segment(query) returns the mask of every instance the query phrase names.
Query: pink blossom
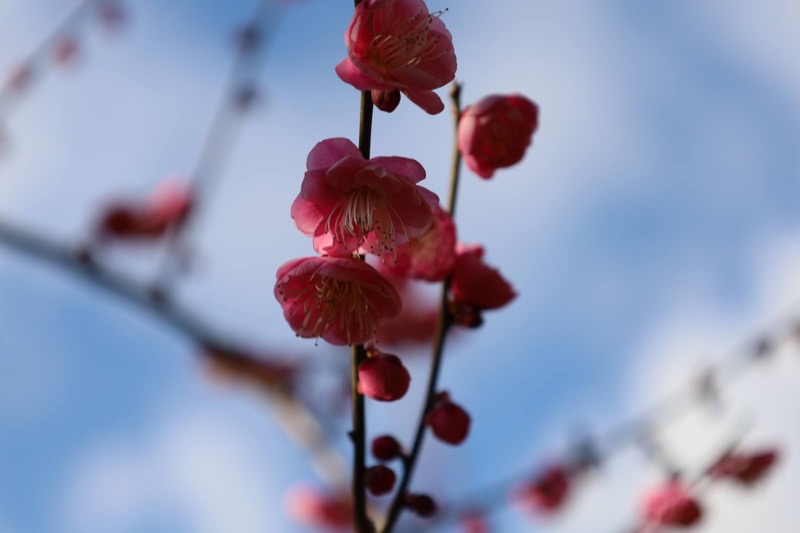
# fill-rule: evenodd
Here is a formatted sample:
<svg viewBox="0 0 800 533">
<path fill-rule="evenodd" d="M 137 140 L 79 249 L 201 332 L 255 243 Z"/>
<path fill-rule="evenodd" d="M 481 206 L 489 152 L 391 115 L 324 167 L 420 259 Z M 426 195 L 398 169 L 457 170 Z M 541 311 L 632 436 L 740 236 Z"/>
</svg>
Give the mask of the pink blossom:
<svg viewBox="0 0 800 533">
<path fill-rule="evenodd" d="M 168 179 L 157 186 L 148 198 L 143 201 L 120 200 L 111 203 L 104 209 L 96 225 L 96 233 L 102 238 L 110 237 L 127 240 L 153 240 L 162 237 L 168 232 L 181 226 L 192 209 L 194 199 L 192 190 L 186 182 L 178 179 Z"/>
<path fill-rule="evenodd" d="M 516 492 L 514 499 L 524 509 L 544 514 L 553 513 L 563 506 L 570 492 L 570 476 L 568 470 L 560 465 L 552 465 L 541 472 L 535 478 L 521 486 Z"/>
<path fill-rule="evenodd" d="M 347 139 L 335 138 L 320 142 L 308 153 L 307 168 L 300 193 L 291 207 L 291 213 L 297 227 L 305 234 L 313 237 L 313 246 L 318 253 L 330 255 L 349 255 L 358 249 L 383 257 L 394 253 L 398 244 L 402 244 L 425 233 L 433 221 L 433 209 L 438 203 L 438 196 L 416 184 L 426 176 L 422 166 L 414 160 L 400 157 L 378 157 L 366 160 L 356 146 Z"/>
<path fill-rule="evenodd" d="M 644 512 L 647 523 L 656 525 L 669 526 L 679 528 L 686 528 L 696 525 L 701 520 L 703 513 L 701 506 L 691 494 L 687 488 L 677 481 L 671 481 L 650 493 L 644 501 Z"/>
<path fill-rule="evenodd" d="M 773 467 L 779 456 L 777 449 L 767 449 L 754 453 L 747 454 L 741 453 L 728 453 L 721 458 L 709 470 L 709 474 L 714 477 L 732 479 L 745 486 L 753 486 L 765 477 Z"/>
<path fill-rule="evenodd" d="M 455 225 L 449 214 L 437 205 L 434 214 L 433 223 L 426 233 L 398 247 L 396 252 L 395 261 L 386 262 L 386 268 L 395 275 L 434 282 L 442 281 L 451 273 L 456 261 L 456 236 Z"/>
<path fill-rule="evenodd" d="M 385 353 L 370 353 L 369 357 L 360 364 L 358 370 L 358 391 L 366 396 L 375 400 L 387 402 L 399 400 L 407 393 L 410 383 L 410 374 L 396 355 Z"/>
<path fill-rule="evenodd" d="M 343 497 L 323 492 L 317 488 L 303 486 L 292 489 L 287 495 L 285 503 L 289 515 L 299 522 L 311 527 L 337 531 L 345 531 L 351 529 L 351 503 Z"/>
<path fill-rule="evenodd" d="M 342 80 L 360 90 L 390 91 L 397 89 L 430 115 L 440 113 L 444 108 L 442 101 L 433 90 L 442 87 L 454 79 L 457 63 L 453 48 L 451 34 L 440 19 L 441 13 L 430 13 L 423 0 L 363 0 L 356 8 L 353 18 L 345 34 L 348 57 L 336 66 L 336 72 Z"/>
<path fill-rule="evenodd" d="M 432 432 L 440 441 L 453 445 L 459 445 L 466 439 L 469 433 L 471 422 L 471 417 L 461 406 L 451 401 L 446 394 L 431 411 L 426 415 L 426 424 L 431 428 Z"/>
<path fill-rule="evenodd" d="M 483 178 L 487 179 L 493 176 L 495 169 L 509 167 L 517 163 L 522 159 L 536 129 L 538 124 L 538 106 L 523 95 L 516 94 L 509 95 L 491 95 L 466 108 L 462 113 L 458 128 L 458 146 L 469 168 Z"/>
<path fill-rule="evenodd" d="M 457 248 L 457 256 L 452 278 L 451 289 L 454 301 L 477 310 L 483 310 L 500 308 L 507 304 L 516 297 L 516 293 L 510 285 L 497 270 L 487 265 L 483 261 L 484 248 L 479 245 L 466 245 L 460 244 Z"/>
<path fill-rule="evenodd" d="M 283 309 L 284 317 L 298 336 L 308 338 L 322 338 L 333 345 L 360 344 L 373 338 L 380 318 L 396 316 L 401 308 L 401 300 L 396 290 L 378 271 L 364 262 L 354 258 L 322 257 L 306 257 L 285 262 L 278 270 L 274 294 Z"/>
</svg>

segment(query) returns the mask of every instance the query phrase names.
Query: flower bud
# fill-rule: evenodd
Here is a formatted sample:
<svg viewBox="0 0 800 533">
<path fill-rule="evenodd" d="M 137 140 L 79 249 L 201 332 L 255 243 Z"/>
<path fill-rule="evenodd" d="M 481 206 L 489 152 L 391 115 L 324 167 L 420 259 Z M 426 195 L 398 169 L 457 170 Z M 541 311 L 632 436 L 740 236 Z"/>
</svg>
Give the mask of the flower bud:
<svg viewBox="0 0 800 533">
<path fill-rule="evenodd" d="M 666 526 L 679 527 L 687 527 L 695 525 L 702 519 L 703 512 L 699 503 L 679 481 L 673 481 L 652 492 L 644 502 L 644 513 L 648 523 Z"/>
<path fill-rule="evenodd" d="M 466 438 L 469 432 L 470 424 L 470 416 L 461 406 L 449 401 L 443 401 L 434 407 L 427 416 L 426 422 L 430 426 L 433 433 L 438 439 L 452 445 L 457 445 L 463 442 Z"/>
<path fill-rule="evenodd" d="M 728 453 L 718 460 L 716 464 L 709 469 L 709 473 L 712 477 L 719 478 L 725 478 L 733 480 L 742 485 L 749 486 L 753 486 L 765 477 L 773 467 L 779 455 L 777 449 L 768 449 L 755 453 L 748 454 L 734 453 Z"/>
<path fill-rule="evenodd" d="M 565 502 L 570 492 L 570 479 L 568 471 L 562 466 L 554 465 L 547 468 L 534 478 L 519 488 L 515 494 L 515 502 L 525 509 L 540 514 L 549 514 L 561 508 Z"/>
<path fill-rule="evenodd" d="M 359 380 L 358 385 L 359 392 L 370 398 L 380 401 L 397 401 L 405 395 L 410 385 L 410 375 L 398 357 L 391 354 L 381 353 L 363 361 L 359 366 L 358 373 Z"/>
<path fill-rule="evenodd" d="M 60 66 L 67 66 L 72 64 L 77 58 L 79 50 L 79 44 L 76 38 L 71 36 L 65 36 L 56 42 L 52 50 L 52 59 L 54 63 Z"/>
<path fill-rule="evenodd" d="M 377 459 L 383 461 L 389 461 L 401 456 L 402 454 L 402 448 L 399 442 L 393 437 L 389 435 L 384 435 L 374 439 L 372 443 L 372 455 Z"/>
<path fill-rule="evenodd" d="M 298 487 L 291 490 L 287 497 L 285 502 L 289 515 L 299 522 L 311 527 L 339 531 L 351 530 L 351 505 L 349 501 L 339 496 L 325 493 L 313 487 Z"/>
<path fill-rule="evenodd" d="M 409 510 L 421 517 L 427 518 L 433 516 L 437 510 L 436 502 L 429 496 L 424 494 L 407 494 L 405 497 L 404 503 Z"/>
<path fill-rule="evenodd" d="M 393 490 L 396 480 L 396 475 L 392 469 L 383 465 L 376 465 L 366 469 L 365 474 L 365 485 L 372 495 L 377 496 L 385 495 Z"/>
<path fill-rule="evenodd" d="M 390 90 L 373 90 L 371 92 L 372 101 L 375 106 L 382 111 L 389 113 L 393 112 L 398 106 L 401 100 L 401 94 L 398 89 Z"/>
</svg>

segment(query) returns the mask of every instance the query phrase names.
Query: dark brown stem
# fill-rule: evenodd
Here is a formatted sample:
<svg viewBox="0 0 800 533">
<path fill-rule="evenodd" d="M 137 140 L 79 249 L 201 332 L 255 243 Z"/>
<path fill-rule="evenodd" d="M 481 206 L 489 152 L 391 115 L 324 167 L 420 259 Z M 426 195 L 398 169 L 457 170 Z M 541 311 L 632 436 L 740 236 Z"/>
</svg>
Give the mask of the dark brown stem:
<svg viewBox="0 0 800 533">
<path fill-rule="evenodd" d="M 354 448 L 353 459 L 352 489 L 354 526 L 358 533 L 371 533 L 375 530 L 367 512 L 365 476 L 366 460 L 366 428 L 365 399 L 358 389 L 358 369 L 361 363 L 367 356 L 363 345 L 353 345 L 351 355 L 351 388 L 352 420 L 353 428 L 351 434 Z M 361 96 L 358 146 L 365 159 L 370 159 L 373 110 L 373 104 L 370 91 L 362 91 Z M 360 0 L 356 0 L 357 6 Z M 359 257 L 364 260 L 363 256 Z"/>
<path fill-rule="evenodd" d="M 452 276 L 448 276 L 443 285 L 441 296 L 439 315 L 435 336 L 430 373 L 427 386 L 425 399 L 420 414 L 412 447 L 405 464 L 403 475 L 387 516 L 386 522 L 382 530 L 383 533 L 390 533 L 395 525 L 404 507 L 404 501 L 422 446 L 426 430 L 426 418 L 434 403 L 447 333 L 451 324 L 448 308 L 448 295 Z M 458 125 L 460 117 L 460 87 L 459 83 L 454 83 L 450 94 L 454 111 L 455 134 L 448 205 L 448 210 L 452 216 L 455 211 L 460 170 L 461 155 L 458 148 L 457 137 Z"/>
</svg>

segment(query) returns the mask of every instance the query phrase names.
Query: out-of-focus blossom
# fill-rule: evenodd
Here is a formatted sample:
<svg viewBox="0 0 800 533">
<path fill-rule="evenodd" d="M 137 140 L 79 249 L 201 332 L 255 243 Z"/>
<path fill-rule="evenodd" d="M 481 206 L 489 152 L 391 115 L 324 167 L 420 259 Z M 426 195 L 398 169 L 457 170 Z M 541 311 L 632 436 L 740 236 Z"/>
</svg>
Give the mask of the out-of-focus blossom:
<svg viewBox="0 0 800 533">
<path fill-rule="evenodd" d="M 17 94 L 24 92 L 28 89 L 33 79 L 33 71 L 30 65 L 22 64 L 14 67 L 9 71 L 5 79 L 4 86 L 4 90 Z"/>
<path fill-rule="evenodd" d="M 460 533 L 489 533 L 490 530 L 489 525 L 483 513 L 477 511 L 473 511 L 462 516 L 459 522 L 459 529 Z"/>
<path fill-rule="evenodd" d="M 433 282 L 442 281 L 451 273 L 456 261 L 456 234 L 455 225 L 450 215 L 438 205 L 434 211 L 433 223 L 424 234 L 398 247 L 396 252 L 394 261 L 388 260 L 385 266 L 394 275 Z"/>
<path fill-rule="evenodd" d="M 326 493 L 314 487 L 303 486 L 292 489 L 286 497 L 285 503 L 288 514 L 297 521 L 307 526 L 332 531 L 348 531 L 351 527 L 351 504 L 345 497 Z"/>
<path fill-rule="evenodd" d="M 459 445 L 465 440 L 469 433 L 471 422 L 471 418 L 467 412 L 459 405 L 451 401 L 448 394 L 444 393 L 440 398 L 435 406 L 431 409 L 426 418 L 426 423 L 430 428 L 435 437 L 444 442 L 453 445 Z"/>
<path fill-rule="evenodd" d="M 74 64 L 78 56 L 79 50 L 79 44 L 77 39 L 73 36 L 62 36 L 53 46 L 51 54 L 53 62 L 57 65 L 62 66 L 68 66 Z"/>
<path fill-rule="evenodd" d="M 677 528 L 689 528 L 699 523 L 703 515 L 703 510 L 699 503 L 685 486 L 678 481 L 670 481 L 670 482 L 652 491 L 646 498 L 644 502 L 644 513 L 647 524 L 666 526 Z"/>
<path fill-rule="evenodd" d="M 410 383 L 410 374 L 396 355 L 385 353 L 376 353 L 371 355 L 358 366 L 358 391 L 371 399 L 388 402 L 399 400 L 407 393 Z"/>
<path fill-rule="evenodd" d="M 120 0 L 105 0 L 98 5 L 97 10 L 97 19 L 102 27 L 109 31 L 117 31 L 123 28 L 127 21 L 128 14 L 123 4 Z"/>
<path fill-rule="evenodd" d="M 154 240 L 181 226 L 193 207 L 194 197 L 192 190 L 185 181 L 177 179 L 168 179 L 157 186 L 148 198 L 142 202 L 124 201 L 113 202 L 105 207 L 96 225 L 96 232 L 99 238 L 104 239 L 112 238 L 122 240 Z"/>
<path fill-rule="evenodd" d="M 298 365 L 281 361 L 266 359 L 253 354 L 239 353 L 227 349 L 208 346 L 203 350 L 209 365 L 209 370 L 212 376 L 222 379 L 248 383 L 269 390 L 280 389 L 287 390 L 291 389 L 297 376 L 299 369 Z"/>
<path fill-rule="evenodd" d="M 428 113 L 433 114 L 441 112 L 444 108 L 443 102 L 433 90 L 442 87 L 454 79 L 457 63 L 453 48 L 451 35 L 440 18 L 441 13 L 430 13 L 423 0 L 364 0 L 356 7 L 353 18 L 345 34 L 348 57 L 336 66 L 336 72 L 342 80 L 360 90 L 390 91 L 397 89 Z"/>
<path fill-rule="evenodd" d="M 728 453 L 721 458 L 709 470 L 709 475 L 716 478 L 732 479 L 745 486 L 752 486 L 759 482 L 771 471 L 779 457 L 779 452 L 775 449 L 768 449 L 754 453 Z"/>
<path fill-rule="evenodd" d="M 364 262 L 351 257 L 306 257 L 285 262 L 278 270 L 274 293 L 283 310 L 286 320 L 298 336 L 308 338 L 322 338 L 333 345 L 360 344 L 373 338 L 380 318 L 396 316 L 401 308 L 401 300 L 396 290 L 378 271 Z"/>
<path fill-rule="evenodd" d="M 458 129 L 458 146 L 469 168 L 481 177 L 487 179 L 493 176 L 496 169 L 513 166 L 522 159 L 536 129 L 538 124 L 538 107 L 526 97 L 518 94 L 509 95 L 491 95 L 466 108 L 462 113 Z"/>
<path fill-rule="evenodd" d="M 393 254 L 397 246 L 424 234 L 433 222 L 433 209 L 438 203 L 438 196 L 416 184 L 426 176 L 422 166 L 414 160 L 398 157 L 378 157 L 366 160 L 352 142 L 342 137 L 321 141 L 309 153 L 306 172 L 300 193 L 292 205 L 291 214 L 297 226 L 304 234 L 312 236 L 315 250 L 321 254 L 334 255 L 349 255 L 359 249 L 385 258 Z"/>
<path fill-rule="evenodd" d="M 372 495 L 377 496 L 385 495 L 393 490 L 396 480 L 396 475 L 392 469 L 383 465 L 375 465 L 366 469 L 365 474 L 365 485 Z"/>
<path fill-rule="evenodd" d="M 497 270 L 487 265 L 483 261 L 484 248 L 479 245 L 458 245 L 457 250 L 457 255 L 452 277 L 451 288 L 454 303 L 466 305 L 479 311 L 503 307 L 516 297 L 516 293 L 511 286 Z"/>
<path fill-rule="evenodd" d="M 517 488 L 513 496 L 514 502 L 524 510 L 544 515 L 552 514 L 562 508 L 570 493 L 571 479 L 568 469 L 561 465 L 551 465 L 543 470 L 532 479 Z"/>
</svg>

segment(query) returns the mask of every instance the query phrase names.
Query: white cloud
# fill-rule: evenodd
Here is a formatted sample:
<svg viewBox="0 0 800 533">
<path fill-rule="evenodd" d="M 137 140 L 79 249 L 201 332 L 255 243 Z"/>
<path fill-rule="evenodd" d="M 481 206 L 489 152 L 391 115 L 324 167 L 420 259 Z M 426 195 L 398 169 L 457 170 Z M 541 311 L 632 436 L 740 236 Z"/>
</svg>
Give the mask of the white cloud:
<svg viewBox="0 0 800 533">
<path fill-rule="evenodd" d="M 268 503 L 281 501 L 270 481 L 270 475 L 279 475 L 280 465 L 262 460 L 265 454 L 239 427 L 218 418 L 176 413 L 160 422 L 153 432 L 141 439 L 123 442 L 107 442 L 85 452 L 74 464 L 66 489 L 62 512 L 64 522 L 69 531 L 92 532 L 118 531 L 142 526 L 141 520 L 151 517 L 169 516 L 178 520 L 183 530 L 201 533 L 256 533 L 274 529 L 280 520 Z"/>
</svg>

